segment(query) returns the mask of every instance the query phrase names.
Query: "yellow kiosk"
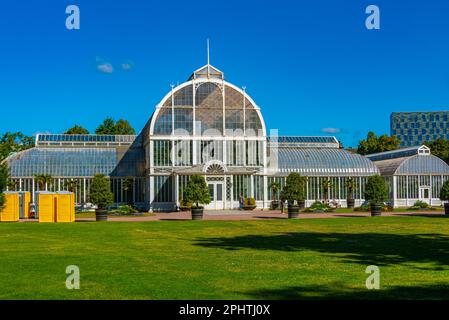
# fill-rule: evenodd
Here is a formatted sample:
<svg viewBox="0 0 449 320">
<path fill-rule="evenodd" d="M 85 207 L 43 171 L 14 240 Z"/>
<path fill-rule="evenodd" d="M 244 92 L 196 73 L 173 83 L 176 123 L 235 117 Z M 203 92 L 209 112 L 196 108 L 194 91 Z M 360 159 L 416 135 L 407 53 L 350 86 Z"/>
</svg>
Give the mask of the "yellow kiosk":
<svg viewBox="0 0 449 320">
<path fill-rule="evenodd" d="M 36 206 L 37 208 L 36 213 L 39 219 L 39 222 L 75 222 L 75 211 L 74 194 L 70 192 L 36 192 Z"/>
<path fill-rule="evenodd" d="M 15 222 L 19 221 L 19 194 L 16 192 L 4 192 L 5 198 L 5 202 L 4 207 L 0 212 L 0 221 L 3 222 Z"/>
</svg>

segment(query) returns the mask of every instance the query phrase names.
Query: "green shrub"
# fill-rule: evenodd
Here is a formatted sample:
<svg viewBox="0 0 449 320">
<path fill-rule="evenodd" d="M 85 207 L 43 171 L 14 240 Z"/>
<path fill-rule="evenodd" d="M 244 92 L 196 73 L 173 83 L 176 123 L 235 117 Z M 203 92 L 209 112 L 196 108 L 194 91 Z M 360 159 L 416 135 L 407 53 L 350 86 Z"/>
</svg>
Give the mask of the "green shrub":
<svg viewBox="0 0 449 320">
<path fill-rule="evenodd" d="M 0 209 L 2 209 L 4 205 L 5 200 L 3 192 L 6 190 L 8 183 L 9 177 L 8 166 L 7 168 L 6 164 L 0 164 Z"/>
<path fill-rule="evenodd" d="M 366 212 L 370 211 L 370 206 L 368 205 L 362 205 L 362 206 L 354 208 L 354 211 L 359 212 Z"/>
<path fill-rule="evenodd" d="M 183 198 L 180 202 L 180 206 L 182 207 L 191 208 L 192 206 L 192 202 L 190 201 L 188 201 L 184 199 Z"/>
<path fill-rule="evenodd" d="M 375 175 L 369 177 L 365 187 L 365 199 L 369 201 L 371 205 L 372 204 L 378 204 L 384 201 L 388 200 L 388 187 L 383 177 L 379 175 Z"/>
<path fill-rule="evenodd" d="M 211 200 L 207 184 L 203 176 L 197 175 L 192 175 L 189 180 L 185 188 L 184 192 L 184 196 L 185 200 L 190 202 L 196 205 L 196 208 L 198 208 L 200 204 L 210 204 Z"/>
<path fill-rule="evenodd" d="M 113 213 L 123 215 L 131 215 L 139 212 L 132 207 L 133 206 L 127 205 L 122 205 L 115 209 L 110 212 Z"/>
<path fill-rule="evenodd" d="M 100 209 L 105 209 L 110 206 L 113 202 L 113 194 L 111 190 L 111 185 L 109 179 L 105 176 L 101 174 L 98 174 L 93 178 L 90 190 L 90 201 Z"/>
<path fill-rule="evenodd" d="M 439 195 L 440 200 L 444 201 L 448 201 L 449 199 L 449 180 L 448 180 L 444 182 L 442 187 L 440 191 L 440 197 Z"/>
<path fill-rule="evenodd" d="M 244 201 L 244 206 L 252 206 L 256 205 L 256 200 L 253 198 L 245 198 Z"/>
<path fill-rule="evenodd" d="M 315 201 L 311 206 L 305 209 L 305 212 L 334 212 L 335 210 L 334 208 L 330 208 L 329 206 L 324 203 L 320 201 Z"/>
<path fill-rule="evenodd" d="M 429 206 L 430 205 L 426 203 L 426 202 L 418 200 L 418 201 L 415 202 L 413 206 L 413 207 L 422 208 L 420 209 L 424 208 L 428 208 Z"/>
<path fill-rule="evenodd" d="M 287 200 L 290 205 L 294 204 L 296 202 L 300 201 L 304 201 L 306 197 L 306 177 L 301 176 L 299 173 L 290 173 L 286 179 L 286 184 L 282 191 L 282 199 Z"/>
</svg>

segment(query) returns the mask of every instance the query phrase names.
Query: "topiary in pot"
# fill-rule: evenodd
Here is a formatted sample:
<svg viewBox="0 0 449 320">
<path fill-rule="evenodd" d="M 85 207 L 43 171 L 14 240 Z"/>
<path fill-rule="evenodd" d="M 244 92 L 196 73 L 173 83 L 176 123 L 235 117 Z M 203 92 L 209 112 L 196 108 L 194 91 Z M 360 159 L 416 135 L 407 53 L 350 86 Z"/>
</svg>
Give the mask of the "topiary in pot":
<svg viewBox="0 0 449 320">
<path fill-rule="evenodd" d="M 440 191 L 440 195 L 439 197 L 441 201 L 446 201 L 445 203 L 444 204 L 445 214 L 448 215 L 449 215 L 449 202 L 448 203 L 449 199 L 449 180 L 448 180 L 444 182 L 442 187 Z"/>
<path fill-rule="evenodd" d="M 347 208 L 353 209 L 355 205 L 355 201 L 353 196 L 353 192 L 355 187 L 355 182 L 353 178 L 348 178 L 345 183 L 345 186 L 347 190 Z"/>
<path fill-rule="evenodd" d="M 98 174 L 93 178 L 90 190 L 90 200 L 93 204 L 97 206 L 96 213 L 96 221 L 107 221 L 108 218 L 107 213 L 108 213 L 107 208 L 113 204 L 113 194 L 111 190 L 111 185 L 109 180 L 106 176 L 101 174 Z"/>
<path fill-rule="evenodd" d="M 300 210 L 304 209 L 305 204 L 306 192 L 306 178 L 302 176 L 298 173 L 290 173 L 286 179 L 286 184 L 282 191 L 282 199 L 287 200 L 288 204 L 288 218 L 297 218 Z"/>
<path fill-rule="evenodd" d="M 192 175 L 189 180 L 185 188 L 184 193 L 184 200 L 192 203 L 191 212 L 192 216 L 192 220 L 202 220 L 204 208 L 199 206 L 202 204 L 208 204 L 211 202 L 211 198 L 209 192 L 207 184 L 203 176 L 197 175 Z"/>
<path fill-rule="evenodd" d="M 376 175 L 369 177 L 365 187 L 365 199 L 370 202 L 371 216 L 380 216 L 382 211 L 383 203 L 381 203 L 388 199 L 388 187 L 383 177 L 379 175 Z"/>
</svg>

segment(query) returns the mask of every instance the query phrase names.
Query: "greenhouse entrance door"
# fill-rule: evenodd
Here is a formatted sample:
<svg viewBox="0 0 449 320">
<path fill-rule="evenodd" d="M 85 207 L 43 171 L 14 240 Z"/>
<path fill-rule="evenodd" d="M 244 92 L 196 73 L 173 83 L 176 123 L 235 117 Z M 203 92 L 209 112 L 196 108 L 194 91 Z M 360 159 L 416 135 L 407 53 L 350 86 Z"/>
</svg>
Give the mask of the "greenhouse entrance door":
<svg viewBox="0 0 449 320">
<path fill-rule="evenodd" d="M 430 187 L 420 187 L 419 192 L 420 200 L 427 203 L 428 204 L 430 204 Z"/>
<path fill-rule="evenodd" d="M 224 183 L 222 182 L 212 182 L 214 183 L 209 182 L 208 185 L 209 192 L 211 199 L 211 200 L 210 204 L 205 207 L 206 209 L 213 210 L 223 210 L 224 208 L 224 199 L 223 195 L 224 189 Z"/>
</svg>

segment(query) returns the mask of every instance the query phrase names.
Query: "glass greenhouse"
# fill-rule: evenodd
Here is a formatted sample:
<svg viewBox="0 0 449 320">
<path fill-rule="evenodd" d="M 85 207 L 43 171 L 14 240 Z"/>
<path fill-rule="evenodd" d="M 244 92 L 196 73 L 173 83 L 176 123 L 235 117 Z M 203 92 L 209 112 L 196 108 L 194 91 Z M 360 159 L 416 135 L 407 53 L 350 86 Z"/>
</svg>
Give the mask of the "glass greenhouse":
<svg viewBox="0 0 449 320">
<path fill-rule="evenodd" d="M 206 209 L 229 209 L 238 208 L 240 196 L 255 198 L 258 208 L 269 208 L 272 200 L 279 198 L 279 191 L 274 195 L 271 186 L 275 181 L 283 187 L 287 175 L 293 171 L 307 177 L 307 206 L 317 200 L 328 200 L 345 207 L 347 195 L 347 182 L 352 181 L 356 206 L 364 201 L 364 191 L 367 178 L 372 175 L 383 174 L 393 187 L 391 192 L 396 205 L 407 205 L 415 199 L 423 198 L 434 204 L 438 203 L 435 197 L 442 183 L 449 174 L 448 166 L 425 149 L 407 149 L 364 157 L 341 149 L 336 137 L 279 136 L 271 133 L 269 137 L 260 108 L 245 90 L 225 81 L 223 72 L 208 64 L 193 73 L 186 82 L 172 88 L 156 107 L 156 109 L 139 136 L 37 134 L 35 148 L 10 155 L 6 160 L 13 180 L 12 189 L 30 191 L 47 190 L 52 191 L 67 190 L 75 192 L 78 204 L 89 202 L 89 188 L 94 175 L 100 173 L 109 176 L 116 204 L 129 203 L 155 210 L 173 210 L 181 204 L 185 187 L 191 175 L 198 174 L 205 176 L 212 201 Z"/>
<path fill-rule="evenodd" d="M 442 185 L 449 177 L 449 166 L 441 159 L 431 154 L 430 148 L 424 146 L 420 146 L 369 155 L 366 157 L 372 160 L 380 170 L 381 175 L 385 177 L 390 187 L 390 195 L 395 207 L 406 207 L 411 206 L 418 200 L 423 201 L 431 205 L 441 205 L 441 201 L 439 195 Z"/>
</svg>

